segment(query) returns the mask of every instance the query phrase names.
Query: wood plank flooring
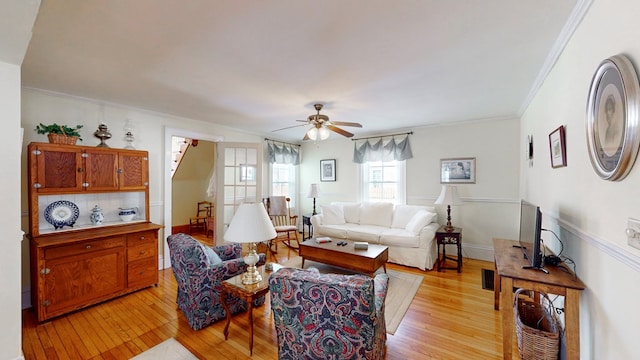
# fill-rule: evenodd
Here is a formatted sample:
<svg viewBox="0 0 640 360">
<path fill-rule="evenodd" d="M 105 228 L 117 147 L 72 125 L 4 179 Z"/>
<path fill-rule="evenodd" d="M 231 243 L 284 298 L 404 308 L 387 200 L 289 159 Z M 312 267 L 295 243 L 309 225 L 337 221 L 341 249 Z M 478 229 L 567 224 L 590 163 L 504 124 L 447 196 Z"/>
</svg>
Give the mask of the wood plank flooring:
<svg viewBox="0 0 640 360">
<path fill-rule="evenodd" d="M 127 359 L 173 336 L 200 359 L 277 359 L 276 335 L 268 299 L 264 306 L 254 310 L 254 355 L 249 357 L 248 342 L 248 318 L 246 313 L 233 316 L 229 331 L 229 340 L 225 341 L 223 333 L 224 319 L 198 331 L 193 331 L 176 305 L 176 283 L 171 269 L 160 271 L 158 285 L 39 324 L 33 311 L 23 311 L 23 351 L 26 359 Z M 493 292 L 482 289 L 481 268 L 493 269 L 492 263 L 464 258 L 462 273 L 458 274 L 455 270 L 423 272 L 417 269 L 391 264 L 387 265 L 388 269 L 417 273 L 424 276 L 423 282 L 395 335 L 388 335 L 386 359 L 498 359 L 502 357 L 502 343 L 500 315 L 493 307 Z M 298 255 L 296 251 L 280 246 L 276 257 L 280 263 Z M 203 242 L 213 241 L 202 237 Z"/>
</svg>

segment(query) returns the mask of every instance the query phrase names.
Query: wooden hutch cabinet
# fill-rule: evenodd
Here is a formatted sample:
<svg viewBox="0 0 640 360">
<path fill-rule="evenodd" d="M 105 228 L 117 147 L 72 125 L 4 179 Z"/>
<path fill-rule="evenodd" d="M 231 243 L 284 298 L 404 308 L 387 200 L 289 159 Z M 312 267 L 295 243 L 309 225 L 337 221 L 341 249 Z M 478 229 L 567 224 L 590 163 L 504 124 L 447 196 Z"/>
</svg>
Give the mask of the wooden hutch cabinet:
<svg viewBox="0 0 640 360">
<path fill-rule="evenodd" d="M 147 151 L 104 148 L 43 143 L 32 143 L 28 145 L 30 253 L 31 269 L 32 304 L 37 313 L 38 320 L 42 321 L 153 285 L 158 283 L 158 230 L 163 227 L 149 222 L 148 157 Z M 111 207 L 109 220 L 99 225 L 87 223 L 91 210 L 68 201 L 76 210 L 74 217 L 83 219 L 69 226 L 56 228 L 45 219 L 52 216 L 49 206 L 60 203 L 59 199 L 72 199 L 87 204 L 104 200 Z M 116 206 L 131 206 L 130 203 L 117 205 L 119 199 L 138 201 L 136 208 L 142 209 L 136 221 L 126 222 L 118 219 Z"/>
</svg>

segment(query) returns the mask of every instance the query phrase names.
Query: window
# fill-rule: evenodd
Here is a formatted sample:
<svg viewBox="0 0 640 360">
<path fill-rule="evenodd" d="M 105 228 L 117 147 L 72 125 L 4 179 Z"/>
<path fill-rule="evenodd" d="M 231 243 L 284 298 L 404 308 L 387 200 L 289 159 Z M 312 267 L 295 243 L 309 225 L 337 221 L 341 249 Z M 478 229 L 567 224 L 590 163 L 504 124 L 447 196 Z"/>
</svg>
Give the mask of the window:
<svg viewBox="0 0 640 360">
<path fill-rule="evenodd" d="M 295 178 L 296 180 L 296 166 L 291 164 L 287 164 L 271 163 L 271 183 L 270 196 L 287 196 L 291 198 L 290 206 L 294 207 L 297 202 L 297 188 Z"/>
<path fill-rule="evenodd" d="M 392 202 L 395 204 L 406 204 L 405 184 L 406 170 L 405 161 L 394 161 L 384 162 L 368 162 L 361 164 L 361 197 L 362 201 L 374 202 L 379 201 Z"/>
</svg>

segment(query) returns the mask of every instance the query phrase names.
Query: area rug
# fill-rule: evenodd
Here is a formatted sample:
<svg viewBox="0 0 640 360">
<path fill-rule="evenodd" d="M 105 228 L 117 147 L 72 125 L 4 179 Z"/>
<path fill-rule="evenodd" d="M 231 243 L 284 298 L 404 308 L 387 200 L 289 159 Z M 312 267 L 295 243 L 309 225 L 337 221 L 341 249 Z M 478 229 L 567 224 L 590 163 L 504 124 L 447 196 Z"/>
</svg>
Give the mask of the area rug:
<svg viewBox="0 0 640 360">
<path fill-rule="evenodd" d="M 155 346 L 132 358 L 132 360 L 190 360 L 195 359 L 195 360 L 199 359 L 194 355 L 174 338 L 170 338 Z"/>
<path fill-rule="evenodd" d="M 391 270 L 386 270 L 389 277 L 389 283 L 385 305 L 385 320 L 387 333 L 394 334 L 399 326 L 422 282 L 423 277 L 418 275 Z M 322 273 L 330 273 L 353 274 L 354 272 L 341 268 L 307 260 L 305 262 L 305 268 L 316 267 Z M 299 256 L 291 259 L 283 264 L 283 266 L 301 268 L 301 259 Z M 383 269 L 379 269 L 378 272 L 383 272 Z"/>
</svg>

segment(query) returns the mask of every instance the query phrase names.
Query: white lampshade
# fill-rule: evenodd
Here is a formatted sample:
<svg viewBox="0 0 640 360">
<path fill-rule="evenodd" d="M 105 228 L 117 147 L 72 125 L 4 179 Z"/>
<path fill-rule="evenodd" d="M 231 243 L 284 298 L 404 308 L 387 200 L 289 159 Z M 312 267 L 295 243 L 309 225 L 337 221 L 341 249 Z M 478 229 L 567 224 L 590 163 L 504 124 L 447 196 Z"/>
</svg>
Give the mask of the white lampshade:
<svg viewBox="0 0 640 360">
<path fill-rule="evenodd" d="M 435 202 L 435 204 L 458 205 L 462 205 L 463 201 L 459 197 L 457 192 L 457 188 L 455 186 L 443 185 L 439 196 Z"/>
<path fill-rule="evenodd" d="M 238 208 L 233 217 L 230 224 L 223 237 L 225 241 L 237 243 L 252 243 L 261 242 L 273 239 L 277 236 L 275 229 L 262 203 L 244 203 Z"/>
<path fill-rule="evenodd" d="M 318 198 L 319 196 L 319 184 L 315 183 L 311 184 L 310 183 L 309 193 L 308 191 L 307 198 Z"/>
</svg>

